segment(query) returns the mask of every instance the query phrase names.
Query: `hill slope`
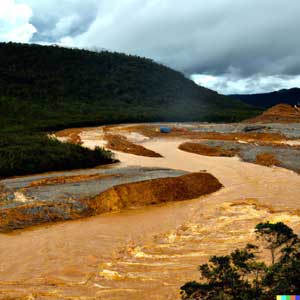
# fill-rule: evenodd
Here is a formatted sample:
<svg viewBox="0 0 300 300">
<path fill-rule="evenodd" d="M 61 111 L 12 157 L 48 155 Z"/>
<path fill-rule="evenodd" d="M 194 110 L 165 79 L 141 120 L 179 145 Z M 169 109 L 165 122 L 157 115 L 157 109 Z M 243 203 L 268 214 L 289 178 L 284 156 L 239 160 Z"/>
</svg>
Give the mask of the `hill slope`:
<svg viewBox="0 0 300 300">
<path fill-rule="evenodd" d="M 97 53 L 83 50 L 62 48 L 55 46 L 47 46 L 7 43 L 0 43 L 0 177 L 66 169 L 90 167 L 100 164 L 110 163 L 114 161 L 111 153 L 98 148 L 94 151 L 77 146 L 65 144 L 49 139 L 45 134 L 51 130 L 114 123 L 174 120 L 205 121 L 232 121 L 253 116 L 254 109 L 239 101 L 198 86 L 178 72 L 147 59 L 108 52 Z"/>
<path fill-rule="evenodd" d="M 300 109 L 287 104 L 279 104 L 272 107 L 267 110 L 262 114 L 258 116 L 245 121 L 245 122 L 250 123 L 299 123 L 300 121 Z"/>
<path fill-rule="evenodd" d="M 289 104 L 292 105 L 296 105 L 300 103 L 300 88 L 294 88 L 290 89 L 285 89 L 268 93 L 257 94 L 241 95 L 231 95 L 231 96 L 244 102 L 250 105 L 261 108 L 269 108 L 278 104 L 283 103 Z"/>
<path fill-rule="evenodd" d="M 202 121 L 231 121 L 248 117 L 253 115 L 253 109 L 238 100 L 232 99 L 197 85 L 178 72 L 147 59 L 115 53 L 105 52 L 97 53 L 83 50 L 62 48 L 55 46 L 44 46 L 8 43 L 1 43 L 0 49 L 0 128 L 24 126 L 39 129 L 51 129 L 64 128 L 68 126 L 79 126 L 108 123 L 175 120 Z"/>
</svg>

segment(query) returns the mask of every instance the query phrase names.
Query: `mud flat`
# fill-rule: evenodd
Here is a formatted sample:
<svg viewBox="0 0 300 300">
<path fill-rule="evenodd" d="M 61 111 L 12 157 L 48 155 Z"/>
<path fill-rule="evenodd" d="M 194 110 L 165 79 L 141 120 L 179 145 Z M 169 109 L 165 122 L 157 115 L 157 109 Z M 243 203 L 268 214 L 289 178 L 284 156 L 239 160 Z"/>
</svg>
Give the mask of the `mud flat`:
<svg viewBox="0 0 300 300">
<path fill-rule="evenodd" d="M 287 145 L 281 145 L 259 144 L 225 141 L 201 141 L 197 143 L 193 142 L 187 142 L 180 145 L 179 149 L 193 153 L 209 156 L 239 156 L 244 161 L 269 166 L 277 166 L 292 170 L 298 173 L 300 172 L 300 147 L 294 147 Z"/>
<path fill-rule="evenodd" d="M 186 172 L 167 169 L 151 168 L 124 168 L 109 170 L 98 170 L 96 174 L 88 175 L 58 176 L 54 174 L 50 177 L 41 179 L 35 176 L 24 179 L 11 179 L 0 182 L 4 188 L 0 209 L 0 231 L 5 232 L 34 225 L 51 222 L 70 220 L 108 212 L 118 211 L 125 209 L 150 205 L 171 201 L 180 201 L 194 198 L 217 191 L 222 186 L 215 177 L 206 173 L 197 173 L 187 174 Z"/>
<path fill-rule="evenodd" d="M 141 145 L 131 142 L 124 136 L 120 135 L 106 134 L 104 138 L 107 142 L 107 143 L 105 147 L 111 150 L 122 151 L 120 152 L 128 153 L 141 156 L 154 157 L 162 157 L 161 154 L 155 152 L 146 148 Z"/>
<path fill-rule="evenodd" d="M 182 133 L 173 136 L 159 135 L 156 124 L 151 126 L 149 130 L 155 134 L 142 142 L 144 147 L 162 155 L 161 158 L 144 157 L 116 151 L 116 156 L 121 162 L 116 168 L 153 168 L 179 170 L 175 177 L 185 176 L 191 173 L 212 174 L 224 187 L 214 193 L 189 200 L 170 202 L 160 205 L 135 208 L 62 223 L 41 226 L 8 234 L 0 234 L 0 299 L 14 298 L 21 299 L 55 300 L 62 299 L 128 299 L 139 300 L 145 298 L 152 300 L 169 299 L 179 299 L 179 287 L 187 281 L 198 280 L 197 265 L 206 262 L 209 255 L 223 255 L 254 240 L 253 228 L 256 224 L 263 221 L 277 222 L 282 221 L 293 228 L 296 232 L 300 232 L 300 176 L 294 172 L 281 168 L 272 168 L 245 162 L 236 157 L 223 157 L 205 156 L 178 150 L 179 145 L 190 140 L 190 135 Z M 33 187 L 37 190 L 54 189 L 60 185 L 45 184 L 44 177 L 54 176 L 53 183 L 58 174 L 48 174 L 31 178 L 17 178 L 10 182 L 4 183 L 3 192 L 12 189 L 25 193 L 31 183 L 40 181 L 40 185 Z M 123 134 L 127 137 L 142 139 L 148 129 L 134 130 L 135 125 L 113 128 L 114 133 Z M 203 124 L 183 124 L 179 131 L 199 130 L 213 125 Z M 75 182 L 69 177 L 66 184 L 72 186 L 73 197 L 77 197 Z M 89 138 L 89 145 L 101 143 L 99 139 L 93 141 Z M 64 173 L 61 176 L 76 176 L 80 174 Z M 25 201 L 18 193 L 16 198 L 20 201 Z M 80 181 L 76 184 L 85 185 L 88 181 Z M 110 171 L 106 171 L 105 175 L 111 175 Z M 141 194 L 143 200 L 148 195 Z M 89 172 L 99 172 L 95 169 Z"/>
<path fill-rule="evenodd" d="M 226 157 L 231 157 L 236 156 L 238 152 L 234 149 L 233 148 L 229 149 L 225 149 L 219 145 L 209 145 L 204 142 L 197 142 L 199 143 L 191 142 L 186 142 L 180 145 L 179 144 L 179 149 L 188 152 L 207 156 Z"/>
<path fill-rule="evenodd" d="M 185 139 L 196 138 L 224 140 L 235 140 L 240 139 L 260 141 L 271 141 L 278 142 L 282 141 L 300 139 L 300 123 L 270 123 L 254 124 L 244 122 L 246 123 L 167 123 L 147 124 L 125 125 L 121 127 L 113 127 L 109 129 L 123 131 L 123 134 L 134 133 L 138 133 L 143 136 L 150 138 L 161 137 L 181 138 Z M 173 129 L 172 133 L 167 135 L 159 132 L 159 126 L 168 126 Z"/>
</svg>

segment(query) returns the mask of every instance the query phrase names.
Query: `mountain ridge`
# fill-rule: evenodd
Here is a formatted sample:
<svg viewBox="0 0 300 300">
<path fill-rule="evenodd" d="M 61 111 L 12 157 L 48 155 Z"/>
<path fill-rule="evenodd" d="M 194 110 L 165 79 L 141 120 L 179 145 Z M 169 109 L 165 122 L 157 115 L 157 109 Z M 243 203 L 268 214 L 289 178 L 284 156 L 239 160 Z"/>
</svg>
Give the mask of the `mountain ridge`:
<svg viewBox="0 0 300 300">
<path fill-rule="evenodd" d="M 300 104 L 300 88 L 295 87 L 293 88 L 287 89 L 283 89 L 276 91 L 271 92 L 269 93 L 247 94 L 237 94 L 229 95 L 232 97 L 240 100 L 248 104 L 259 108 L 266 109 L 281 103 L 284 103 L 292 105 L 296 105 Z"/>
</svg>

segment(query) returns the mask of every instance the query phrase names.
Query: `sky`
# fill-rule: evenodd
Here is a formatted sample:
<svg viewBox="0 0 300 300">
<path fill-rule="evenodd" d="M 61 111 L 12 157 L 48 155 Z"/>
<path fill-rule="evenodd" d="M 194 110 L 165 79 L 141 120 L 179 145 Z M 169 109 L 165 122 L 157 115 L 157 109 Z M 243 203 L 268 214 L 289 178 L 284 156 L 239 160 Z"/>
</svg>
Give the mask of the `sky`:
<svg viewBox="0 0 300 300">
<path fill-rule="evenodd" d="M 147 57 L 180 71 L 199 84 L 225 94 L 267 92 L 285 88 L 300 87 L 300 0 L 132 0 L 0 0 L 0 41 L 9 41 L 29 43 L 54 44 L 70 47 L 87 48 L 93 50 L 104 49 Z"/>
</svg>

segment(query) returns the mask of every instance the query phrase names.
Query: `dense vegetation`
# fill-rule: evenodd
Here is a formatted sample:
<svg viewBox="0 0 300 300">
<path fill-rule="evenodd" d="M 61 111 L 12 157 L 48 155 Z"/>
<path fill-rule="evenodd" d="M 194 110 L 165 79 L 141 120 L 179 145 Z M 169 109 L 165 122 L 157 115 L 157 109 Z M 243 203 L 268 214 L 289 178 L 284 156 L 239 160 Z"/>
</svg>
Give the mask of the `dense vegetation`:
<svg viewBox="0 0 300 300">
<path fill-rule="evenodd" d="M 253 108 L 238 100 L 223 96 L 197 85 L 183 76 L 182 74 L 148 59 L 104 51 L 97 53 L 84 50 L 62 48 L 55 46 L 46 46 L 8 43 L 0 45 L 0 109 L 1 113 L 0 126 L 8 128 L 25 127 L 36 129 L 52 129 L 86 125 L 126 122 L 177 120 L 212 121 L 232 121 L 242 119 L 253 115 Z"/>
<path fill-rule="evenodd" d="M 285 89 L 268 93 L 244 95 L 233 95 L 231 96 L 242 101 L 250 105 L 261 108 L 266 109 L 281 103 L 284 103 L 292 105 L 299 105 L 300 103 L 300 88 L 294 88 L 290 89 Z"/>
<path fill-rule="evenodd" d="M 198 86 L 180 73 L 147 59 L 104 51 L 98 53 L 84 50 L 63 48 L 55 46 L 47 46 L 7 43 L 0 43 L 0 132 L 1 136 L 0 151 L 0 176 L 22 174 L 33 172 L 93 165 L 102 161 L 108 161 L 106 152 L 92 152 L 73 146 L 45 139 L 40 133 L 68 127 L 76 127 L 125 122 L 136 122 L 174 120 L 215 121 L 234 121 L 252 116 L 255 112 L 252 107 L 248 106 L 237 100 L 222 96 L 210 90 Z M 28 143 L 23 142 L 31 135 Z M 83 159 L 85 155 L 93 157 Z"/>
<path fill-rule="evenodd" d="M 259 246 L 249 244 L 243 249 L 239 249 L 226 256 L 214 256 L 210 258 L 209 263 L 200 266 L 199 270 L 201 274 L 202 283 L 194 282 L 190 282 L 181 287 L 183 300 L 251 300 L 255 299 L 262 300 L 276 299 L 276 295 L 300 295 L 300 240 L 293 230 L 281 222 L 275 224 L 267 223 L 261 223 L 257 225 L 255 231 L 258 239 L 264 247 L 264 252 L 262 258 L 269 250 L 271 263 L 268 265 L 258 259 Z"/>
<path fill-rule="evenodd" d="M 55 139 L 39 134 L 30 135 L 28 134 L 11 134 L 9 135 L 0 133 L 0 177 L 5 177 L 19 175 L 30 174 L 40 172 L 56 170 L 67 170 L 77 168 L 84 168 L 93 167 L 97 165 L 105 164 L 113 162 L 112 153 L 99 148 L 97 148 L 93 151 L 75 144 L 62 143 Z"/>
</svg>

